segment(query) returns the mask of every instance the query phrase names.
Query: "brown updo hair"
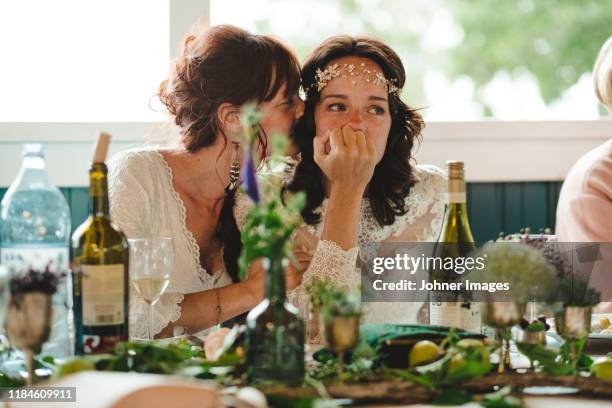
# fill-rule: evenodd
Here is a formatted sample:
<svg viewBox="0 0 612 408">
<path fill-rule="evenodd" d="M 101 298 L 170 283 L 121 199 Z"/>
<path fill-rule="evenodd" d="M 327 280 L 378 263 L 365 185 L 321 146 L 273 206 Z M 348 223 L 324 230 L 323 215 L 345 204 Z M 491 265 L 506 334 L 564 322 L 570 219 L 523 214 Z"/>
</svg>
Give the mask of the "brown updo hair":
<svg viewBox="0 0 612 408">
<path fill-rule="evenodd" d="M 228 142 L 217 114 L 218 108 L 224 103 L 240 106 L 248 102 L 259 103 L 272 100 L 284 84 L 286 97 L 296 94 L 300 86 L 300 65 L 293 52 L 278 40 L 270 36 L 253 34 L 232 25 L 215 26 L 200 34 L 187 36 L 180 51 L 171 68 L 169 77 L 161 83 L 158 93 L 160 99 L 174 119 L 175 124 L 179 126 L 184 147 L 191 152 L 210 146 L 218 135 L 224 138 L 224 144 Z M 215 237 L 222 245 L 224 264 L 234 283 L 238 281 L 238 258 L 242 249 L 239 232 L 233 213 L 235 197 L 232 191 L 226 196 L 221 210 Z M 264 132 L 259 126 L 259 145 L 264 151 L 268 142 Z"/>
<path fill-rule="evenodd" d="M 314 160 L 313 141 L 316 130 L 314 114 L 315 108 L 320 100 L 320 92 L 316 84 L 315 77 L 317 70 L 324 70 L 333 60 L 350 56 L 366 58 L 379 65 L 386 80 L 393 80 L 395 85 L 401 89 L 405 83 L 406 77 L 404 67 L 399 56 L 388 46 L 375 38 L 342 35 L 329 38 L 319 45 L 304 62 L 302 73 L 303 88 L 306 90 L 305 111 L 295 127 L 294 140 L 301 154 L 301 159 L 295 169 L 293 177 L 284 189 L 289 192 L 305 191 L 306 195 L 306 203 L 301 213 L 305 222 L 311 225 L 316 225 L 322 220 L 318 208 L 326 196 L 323 183 L 324 175 Z M 424 126 L 424 121 L 418 112 L 404 103 L 396 92 L 388 94 L 391 124 L 384 155 L 375 168 L 372 178 L 368 184 L 367 195 L 375 218 L 380 226 L 393 224 L 395 217 L 407 213 L 405 200 L 416 180 L 410 161 L 414 144 L 418 139 Z"/>
<path fill-rule="evenodd" d="M 218 107 L 224 103 L 240 106 L 250 101 L 259 103 L 273 99 L 283 84 L 286 84 L 286 95 L 296 94 L 300 86 L 299 63 L 293 52 L 278 40 L 270 36 L 253 34 L 232 25 L 211 26 L 207 31 L 197 35 L 187 35 L 180 52 L 172 65 L 169 78 L 163 81 L 159 87 L 158 96 L 180 128 L 184 146 L 190 152 L 211 145 L 217 135 L 223 133 L 217 114 Z"/>
</svg>

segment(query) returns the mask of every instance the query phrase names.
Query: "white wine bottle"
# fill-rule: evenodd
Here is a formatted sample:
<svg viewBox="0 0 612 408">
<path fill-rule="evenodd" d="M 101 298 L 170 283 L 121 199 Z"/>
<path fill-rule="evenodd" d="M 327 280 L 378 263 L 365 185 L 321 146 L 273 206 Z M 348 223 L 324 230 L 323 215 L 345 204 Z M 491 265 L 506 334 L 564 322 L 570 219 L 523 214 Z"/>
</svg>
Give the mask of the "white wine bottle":
<svg viewBox="0 0 612 408">
<path fill-rule="evenodd" d="M 99 137 L 90 170 L 90 214 L 87 220 L 77 228 L 72 237 L 73 256 L 72 269 L 74 284 L 74 309 L 76 334 L 75 339 L 75 348 L 77 355 L 111 352 L 117 343 L 128 339 L 128 243 L 123 233 L 111 222 L 109 211 L 107 168 L 104 162 L 111 136 L 102 132 Z"/>
<path fill-rule="evenodd" d="M 464 163 L 459 161 L 447 161 L 447 177 L 446 206 L 442 229 L 434 251 L 434 255 L 445 260 L 470 256 L 476 247 L 470 227 L 467 214 Z M 430 324 L 435 325 L 452 326 L 479 333 L 481 329 L 481 319 L 479 307 L 458 293 L 431 291 L 430 296 L 429 312 Z M 460 282 L 464 272 L 463 270 L 438 268 L 430 271 L 430 281 L 436 281 L 440 283 L 449 283 Z"/>
</svg>

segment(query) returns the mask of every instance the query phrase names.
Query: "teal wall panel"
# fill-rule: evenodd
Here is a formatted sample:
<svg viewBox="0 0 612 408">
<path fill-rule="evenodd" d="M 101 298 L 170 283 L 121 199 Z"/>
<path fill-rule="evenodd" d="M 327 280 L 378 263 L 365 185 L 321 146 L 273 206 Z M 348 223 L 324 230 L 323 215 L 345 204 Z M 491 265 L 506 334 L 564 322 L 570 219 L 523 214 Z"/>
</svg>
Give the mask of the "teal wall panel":
<svg viewBox="0 0 612 408">
<path fill-rule="evenodd" d="M 523 191 L 523 187 L 522 183 L 504 183 L 502 187 L 502 229 L 497 232 L 510 233 L 518 231 L 523 227 L 523 208 L 522 204 Z M 488 239 L 494 238 L 492 236 Z"/>
<path fill-rule="evenodd" d="M 529 226 L 533 232 L 537 232 L 541 229 L 548 227 L 547 222 L 549 221 L 547 216 L 548 204 L 547 186 L 546 183 L 524 183 L 523 188 L 522 206 L 523 208 L 523 222 L 524 226 Z"/>
<path fill-rule="evenodd" d="M 496 238 L 500 232 L 509 233 L 514 233 L 527 226 L 535 233 L 544 228 L 549 227 L 554 230 L 556 206 L 562 182 L 513 182 L 511 183 L 467 183 L 468 212 L 474 237 L 478 241 L 484 241 Z M 83 187 L 78 188 L 60 188 L 71 208 L 72 229 L 76 229 L 88 216 L 88 189 Z M 0 188 L 0 200 L 4 195 L 8 188 Z"/>
<path fill-rule="evenodd" d="M 71 210 L 71 214 L 72 228 L 73 230 L 83 223 L 88 216 L 89 208 L 88 188 L 73 188 L 71 192 L 70 200 L 68 202 L 70 206 Z"/>
<path fill-rule="evenodd" d="M 468 195 L 468 213 L 471 227 L 475 240 L 490 239 L 496 236 L 499 232 L 503 230 L 503 213 L 502 186 L 495 183 L 473 183 L 467 185 Z"/>
</svg>

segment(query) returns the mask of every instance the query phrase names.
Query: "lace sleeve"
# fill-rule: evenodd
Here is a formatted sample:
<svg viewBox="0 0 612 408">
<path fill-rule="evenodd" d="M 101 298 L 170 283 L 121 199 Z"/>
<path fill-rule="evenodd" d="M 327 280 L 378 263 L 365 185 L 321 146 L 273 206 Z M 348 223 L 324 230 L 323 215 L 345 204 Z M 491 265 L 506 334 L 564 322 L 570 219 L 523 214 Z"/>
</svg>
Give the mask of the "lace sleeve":
<svg viewBox="0 0 612 408">
<path fill-rule="evenodd" d="M 345 251 L 336 242 L 327 240 L 320 240 L 317 245 L 310 265 L 303 275 L 302 284 L 307 286 L 316 278 L 328 278 L 335 286 L 349 289 L 353 289 L 357 286 L 355 278 L 356 270 L 356 264 L 358 253 L 358 246 Z"/>
<path fill-rule="evenodd" d="M 292 304 L 298 308 L 300 316 L 307 320 L 309 316 L 309 296 L 305 289 L 315 278 L 324 279 L 329 279 L 334 286 L 346 289 L 350 291 L 356 291 L 360 282 L 360 276 L 356 266 L 359 248 L 355 247 L 345 251 L 336 242 L 327 240 L 319 240 L 310 264 L 304 273 L 301 284 L 296 288 L 288 293 L 288 299 Z"/>
<path fill-rule="evenodd" d="M 108 175 L 109 187 L 109 200 L 111 219 L 128 238 L 145 238 L 154 236 L 154 232 L 149 222 L 152 218 L 152 204 L 150 195 L 153 185 L 147 183 L 150 179 L 151 171 L 147 164 L 138 162 L 139 157 L 123 152 L 112 158 L 109 162 L 109 171 Z M 183 299 L 183 294 L 175 293 L 165 293 L 153 307 L 153 333 L 157 334 L 172 321 L 176 321 L 180 316 L 180 303 Z M 148 326 L 149 306 L 130 283 L 130 292 L 129 323 L 130 337 L 137 338 L 148 338 Z"/>
</svg>

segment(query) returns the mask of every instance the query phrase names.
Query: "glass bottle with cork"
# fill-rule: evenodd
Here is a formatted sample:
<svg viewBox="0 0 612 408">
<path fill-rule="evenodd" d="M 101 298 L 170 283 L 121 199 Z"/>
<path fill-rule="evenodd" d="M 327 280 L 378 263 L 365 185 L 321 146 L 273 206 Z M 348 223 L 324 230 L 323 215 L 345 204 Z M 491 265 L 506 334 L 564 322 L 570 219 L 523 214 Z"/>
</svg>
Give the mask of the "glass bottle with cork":
<svg viewBox="0 0 612 408">
<path fill-rule="evenodd" d="M 117 343 L 128 339 L 128 253 L 128 243 L 125 236 L 110 220 L 106 160 L 111 135 L 100 133 L 90 169 L 90 213 L 88 219 L 74 231 L 72 239 L 73 252 L 72 269 L 74 284 L 74 307 L 76 334 L 76 353 L 80 355 L 111 352 Z"/>
</svg>

